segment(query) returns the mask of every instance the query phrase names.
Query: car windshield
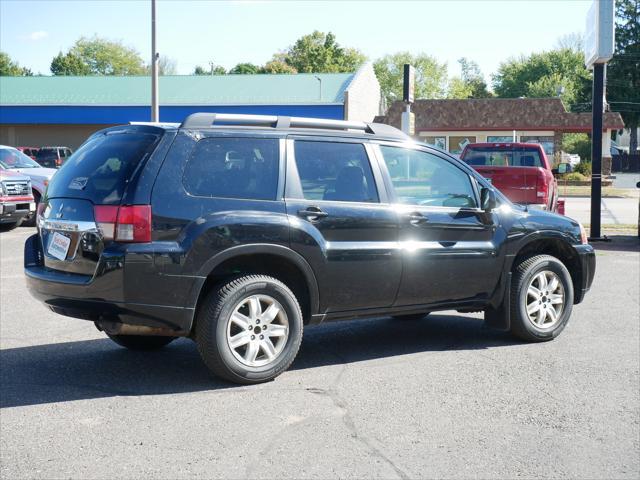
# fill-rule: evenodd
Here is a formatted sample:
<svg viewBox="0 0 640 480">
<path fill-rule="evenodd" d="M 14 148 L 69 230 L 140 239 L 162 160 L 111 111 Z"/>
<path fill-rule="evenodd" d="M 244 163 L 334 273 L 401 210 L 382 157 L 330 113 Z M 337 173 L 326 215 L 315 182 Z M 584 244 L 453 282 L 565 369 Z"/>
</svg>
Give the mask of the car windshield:
<svg viewBox="0 0 640 480">
<path fill-rule="evenodd" d="M 463 159 L 469 166 L 501 166 L 524 167 L 543 167 L 538 148 L 519 146 L 508 147 L 478 146 L 476 147 L 470 147 L 465 151 Z"/>
<path fill-rule="evenodd" d="M 0 166 L 5 169 L 40 168 L 40 165 L 26 155 L 16 149 L 2 148 L 0 151 Z"/>
</svg>

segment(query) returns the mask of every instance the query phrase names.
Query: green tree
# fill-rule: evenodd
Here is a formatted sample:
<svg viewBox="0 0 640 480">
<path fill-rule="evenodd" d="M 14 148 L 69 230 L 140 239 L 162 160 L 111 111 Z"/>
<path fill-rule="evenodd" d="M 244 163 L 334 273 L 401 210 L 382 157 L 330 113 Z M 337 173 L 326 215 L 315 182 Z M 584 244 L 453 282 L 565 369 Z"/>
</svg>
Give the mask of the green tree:
<svg viewBox="0 0 640 480">
<path fill-rule="evenodd" d="M 119 41 L 113 41 L 95 36 L 91 38 L 80 37 L 63 57 L 71 55 L 63 61 L 57 61 L 55 65 L 56 69 L 67 65 L 68 69 L 60 68 L 64 72 L 74 71 L 76 75 L 140 75 L 145 73 L 147 68 L 139 53 L 135 49 L 125 46 Z M 76 57 L 85 67 L 77 69 L 77 61 L 72 57 Z M 52 73 L 57 74 L 54 70 L 54 62 L 52 62 Z M 61 55 L 59 54 L 54 60 L 58 60 Z"/>
<path fill-rule="evenodd" d="M 228 73 L 222 66 L 215 64 L 212 60 L 209 63 L 209 69 L 205 69 L 205 68 L 199 65 L 196 66 L 193 73 L 195 75 L 224 75 Z"/>
<path fill-rule="evenodd" d="M 273 59 L 265 64 L 261 69 L 261 73 L 274 74 L 294 74 L 298 73 L 296 69 L 288 64 L 283 60 L 277 59 Z"/>
<path fill-rule="evenodd" d="M 472 98 L 473 92 L 472 88 L 468 83 L 464 82 L 462 78 L 457 76 L 451 78 L 448 85 L 447 90 L 447 98 L 454 99 L 465 99 Z"/>
<path fill-rule="evenodd" d="M 227 72 L 230 74 L 256 74 L 260 73 L 260 67 L 248 62 L 246 63 L 240 63 Z"/>
<path fill-rule="evenodd" d="M 497 73 L 492 76 L 493 88 L 497 96 L 504 98 L 508 98 L 544 96 L 560 96 L 567 106 L 573 110 L 588 109 L 591 96 L 591 75 L 584 65 L 584 58 L 582 53 L 570 48 L 548 51 L 510 59 L 500 64 Z"/>
<path fill-rule="evenodd" d="M 447 86 L 448 80 L 446 63 L 439 63 L 435 58 L 425 54 L 419 54 L 415 55 L 405 51 L 385 56 L 377 60 L 374 64 L 374 70 L 381 87 L 382 94 L 388 106 L 395 100 L 401 100 L 403 91 L 403 64 L 412 64 L 415 69 L 415 98 L 427 99 L 432 98 L 445 98 L 447 94 Z"/>
<path fill-rule="evenodd" d="M 630 152 L 635 152 L 638 146 L 637 129 L 640 125 L 640 0 L 617 0 L 616 5 L 616 23 L 615 54 L 607 68 L 607 98 L 612 110 L 620 112 L 626 127 L 630 129 Z"/>
<path fill-rule="evenodd" d="M 366 57 L 357 49 L 341 47 L 337 42 L 334 34 L 315 31 L 313 33 L 303 36 L 284 52 L 274 55 L 273 61 L 283 61 L 298 72 L 303 73 L 322 73 L 345 72 L 353 72 L 366 61 Z"/>
<path fill-rule="evenodd" d="M 488 90 L 484 77 L 477 63 L 464 57 L 463 57 L 458 60 L 461 68 L 461 80 L 471 89 L 471 94 L 468 98 L 488 98 L 494 96 Z"/>
<path fill-rule="evenodd" d="M 84 63 L 79 57 L 69 51 L 65 54 L 61 52 L 51 61 L 50 69 L 53 75 L 90 75 L 91 73 L 89 66 Z"/>
<path fill-rule="evenodd" d="M 17 61 L 12 60 L 10 56 L 7 53 L 0 51 L 0 76 L 31 76 L 32 72 L 28 68 L 20 67 Z"/>
</svg>

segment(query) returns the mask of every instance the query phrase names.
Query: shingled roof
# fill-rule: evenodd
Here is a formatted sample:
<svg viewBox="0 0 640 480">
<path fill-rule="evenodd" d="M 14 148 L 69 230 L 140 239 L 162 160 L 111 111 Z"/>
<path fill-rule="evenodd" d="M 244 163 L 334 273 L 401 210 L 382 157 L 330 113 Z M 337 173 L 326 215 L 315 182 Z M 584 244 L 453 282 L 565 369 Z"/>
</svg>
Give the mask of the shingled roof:
<svg viewBox="0 0 640 480">
<path fill-rule="evenodd" d="M 545 130 L 569 132 L 589 132 L 591 128 L 591 113 L 575 113 L 567 112 L 559 98 L 523 98 L 507 99 L 490 98 L 486 99 L 418 100 L 412 105 L 412 110 L 415 114 L 415 131 L 443 131 L 502 130 Z M 405 105 L 401 102 L 393 102 L 386 116 L 376 117 L 375 121 L 392 125 L 400 128 L 401 114 Z M 624 124 L 618 112 L 605 112 L 603 123 L 605 129 L 623 129 Z"/>
</svg>

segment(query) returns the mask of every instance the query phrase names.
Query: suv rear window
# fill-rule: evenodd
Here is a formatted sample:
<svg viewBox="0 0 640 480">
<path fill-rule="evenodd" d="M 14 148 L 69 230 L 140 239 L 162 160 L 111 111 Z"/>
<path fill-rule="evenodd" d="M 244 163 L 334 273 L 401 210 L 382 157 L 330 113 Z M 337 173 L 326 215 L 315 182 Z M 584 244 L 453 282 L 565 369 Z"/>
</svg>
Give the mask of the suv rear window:
<svg viewBox="0 0 640 480">
<path fill-rule="evenodd" d="M 48 188 L 48 197 L 61 197 L 86 198 L 96 204 L 119 204 L 129 180 L 140 161 L 151 153 L 159 136 L 145 133 L 114 133 L 94 137 L 85 142 L 63 165 L 53 178 Z"/>
<path fill-rule="evenodd" d="M 229 138 L 217 137 L 201 139 L 196 145 L 184 171 L 183 184 L 187 192 L 196 196 L 269 200 L 275 200 L 277 191 L 279 158 L 279 139 L 253 138 Z"/>
<path fill-rule="evenodd" d="M 541 167 L 543 166 L 538 149 L 529 147 L 518 147 L 516 146 L 507 148 L 501 147 L 471 147 L 466 150 L 462 159 L 470 166 L 502 166 L 525 167 Z"/>
</svg>

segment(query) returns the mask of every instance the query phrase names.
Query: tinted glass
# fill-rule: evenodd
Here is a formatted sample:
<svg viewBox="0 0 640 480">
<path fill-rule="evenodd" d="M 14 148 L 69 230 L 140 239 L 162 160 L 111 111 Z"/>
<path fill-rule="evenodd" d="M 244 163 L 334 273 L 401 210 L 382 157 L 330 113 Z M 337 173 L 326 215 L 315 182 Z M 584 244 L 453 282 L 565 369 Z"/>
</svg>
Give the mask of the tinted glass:
<svg viewBox="0 0 640 480">
<path fill-rule="evenodd" d="M 378 202 L 378 196 L 368 158 L 363 144 L 301 141 L 295 141 L 295 158 L 305 199 L 360 202 Z"/>
<path fill-rule="evenodd" d="M 7 169 L 16 168 L 38 168 L 41 166 L 38 164 L 25 154 L 15 149 L 1 148 L 0 151 L 0 167 Z"/>
<path fill-rule="evenodd" d="M 279 139 L 237 138 L 220 138 L 204 138 L 198 142 L 186 166 L 183 178 L 184 187 L 190 194 L 198 196 L 236 198 L 267 200 L 275 200 L 277 191 L 279 158 Z"/>
<path fill-rule="evenodd" d="M 95 204 L 115 204 L 119 203 L 131 176 L 142 159 L 150 155 L 159 135 L 139 133 L 119 133 L 93 137 L 83 144 L 74 155 L 68 158 L 60 169 L 52 179 L 48 188 L 48 197 L 64 197 L 87 198 Z"/>
<path fill-rule="evenodd" d="M 473 147 L 466 150 L 463 160 L 468 164 L 472 166 L 503 166 L 526 167 L 542 167 L 542 163 L 538 149 L 529 147 L 518 147 L 516 146 L 507 148 L 501 147 L 488 147 Z"/>
<path fill-rule="evenodd" d="M 381 150 L 391 178 L 398 201 L 405 204 L 450 207 L 469 207 L 473 208 L 477 206 L 474 191 L 468 174 L 462 170 L 445 160 L 429 153 L 420 151 L 395 147 L 381 146 Z"/>
</svg>

